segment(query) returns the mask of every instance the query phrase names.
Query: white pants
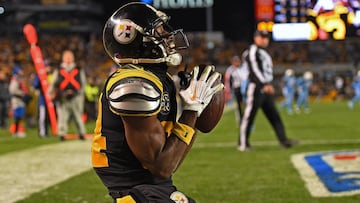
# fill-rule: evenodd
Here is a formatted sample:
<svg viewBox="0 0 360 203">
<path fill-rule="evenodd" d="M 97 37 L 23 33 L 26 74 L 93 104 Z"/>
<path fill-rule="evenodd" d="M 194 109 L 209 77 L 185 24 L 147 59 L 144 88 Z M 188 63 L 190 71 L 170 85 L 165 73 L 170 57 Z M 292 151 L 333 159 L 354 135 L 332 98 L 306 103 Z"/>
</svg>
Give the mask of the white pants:
<svg viewBox="0 0 360 203">
<path fill-rule="evenodd" d="M 64 136 L 68 131 L 68 121 L 70 116 L 73 115 L 73 117 L 75 121 L 80 135 L 84 135 L 86 132 L 85 126 L 83 122 L 82 117 L 84 106 L 84 96 L 82 95 L 78 95 L 68 100 L 64 99 L 63 99 L 57 104 L 58 126 L 58 135 L 60 136 Z"/>
</svg>

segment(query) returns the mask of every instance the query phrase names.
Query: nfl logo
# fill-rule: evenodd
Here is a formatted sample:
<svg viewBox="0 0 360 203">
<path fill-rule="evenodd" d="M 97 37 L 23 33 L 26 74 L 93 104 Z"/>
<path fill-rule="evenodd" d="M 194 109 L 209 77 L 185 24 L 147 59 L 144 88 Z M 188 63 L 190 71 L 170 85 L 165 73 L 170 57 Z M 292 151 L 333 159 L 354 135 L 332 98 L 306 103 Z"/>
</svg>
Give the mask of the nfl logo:
<svg viewBox="0 0 360 203">
<path fill-rule="evenodd" d="M 343 151 L 329 152 L 313 153 L 297 154 L 292 156 L 292 161 L 295 167 L 299 172 L 312 196 L 317 197 L 342 196 L 360 194 L 360 150 L 356 150 L 352 151 Z"/>
</svg>

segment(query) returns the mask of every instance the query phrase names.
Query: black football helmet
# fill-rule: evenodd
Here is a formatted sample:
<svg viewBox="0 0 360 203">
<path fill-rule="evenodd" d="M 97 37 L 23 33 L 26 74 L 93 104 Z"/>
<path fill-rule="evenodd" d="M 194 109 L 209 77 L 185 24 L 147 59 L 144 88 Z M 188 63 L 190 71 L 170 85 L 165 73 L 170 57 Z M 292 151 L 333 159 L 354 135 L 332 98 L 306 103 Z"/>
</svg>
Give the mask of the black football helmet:
<svg viewBox="0 0 360 203">
<path fill-rule="evenodd" d="M 138 2 L 133 2 L 120 7 L 108 20 L 105 25 L 103 32 L 103 43 L 107 53 L 116 63 L 121 64 L 131 63 L 135 64 L 154 63 L 161 63 L 165 62 L 170 66 L 175 66 L 180 64 L 182 59 L 181 55 L 176 50 L 188 48 L 189 44 L 185 35 L 181 29 L 177 30 L 173 30 L 168 23 L 170 17 L 149 5 Z"/>
</svg>

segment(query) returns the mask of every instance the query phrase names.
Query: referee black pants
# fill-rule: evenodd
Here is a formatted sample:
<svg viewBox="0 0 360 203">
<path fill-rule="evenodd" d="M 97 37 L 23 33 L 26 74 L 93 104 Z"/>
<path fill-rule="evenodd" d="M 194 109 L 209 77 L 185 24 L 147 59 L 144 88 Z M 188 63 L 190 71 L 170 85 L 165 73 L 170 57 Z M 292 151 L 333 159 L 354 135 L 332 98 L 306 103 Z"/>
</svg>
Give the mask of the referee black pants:
<svg viewBox="0 0 360 203">
<path fill-rule="evenodd" d="M 240 148 L 244 149 L 250 147 L 249 139 L 250 135 L 251 128 L 253 124 L 256 114 L 259 108 L 261 108 L 274 129 L 279 142 L 283 142 L 287 140 L 283 123 L 280 117 L 279 113 L 276 108 L 273 95 L 263 93 L 261 87 L 257 87 L 255 83 L 250 82 L 247 89 L 246 96 L 247 94 L 246 101 L 246 105 L 242 119 L 240 130 L 240 137 L 239 142 Z"/>
<path fill-rule="evenodd" d="M 239 127 L 240 126 L 242 115 L 242 113 L 243 115 L 241 106 L 242 102 L 242 96 L 240 88 L 234 88 L 233 91 L 233 93 L 235 97 L 237 105 L 237 118 L 239 123 Z"/>
</svg>

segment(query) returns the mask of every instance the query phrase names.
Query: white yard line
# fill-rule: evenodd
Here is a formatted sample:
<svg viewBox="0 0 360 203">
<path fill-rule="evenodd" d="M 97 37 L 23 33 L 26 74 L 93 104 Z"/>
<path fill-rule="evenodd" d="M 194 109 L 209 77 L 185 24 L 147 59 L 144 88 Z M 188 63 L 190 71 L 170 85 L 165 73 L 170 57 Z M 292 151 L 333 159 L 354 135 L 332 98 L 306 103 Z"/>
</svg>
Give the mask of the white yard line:
<svg viewBox="0 0 360 203">
<path fill-rule="evenodd" d="M 33 193 L 39 192 L 47 188 L 88 170 L 91 168 L 90 152 L 91 146 L 90 141 L 68 141 L 55 144 L 47 145 L 31 149 L 6 154 L 0 157 L 0 203 L 12 203 L 25 198 L 29 196 Z"/>
<path fill-rule="evenodd" d="M 335 144 L 339 145 L 348 144 L 358 144 L 360 143 L 360 139 L 335 139 L 333 140 L 299 140 L 299 146 L 304 145 L 324 145 Z M 219 148 L 234 147 L 238 146 L 236 141 L 232 142 L 221 142 L 207 143 L 203 143 L 199 142 L 194 144 L 194 148 Z M 251 142 L 253 146 L 276 146 L 280 144 L 276 141 L 255 141 Z"/>
</svg>

